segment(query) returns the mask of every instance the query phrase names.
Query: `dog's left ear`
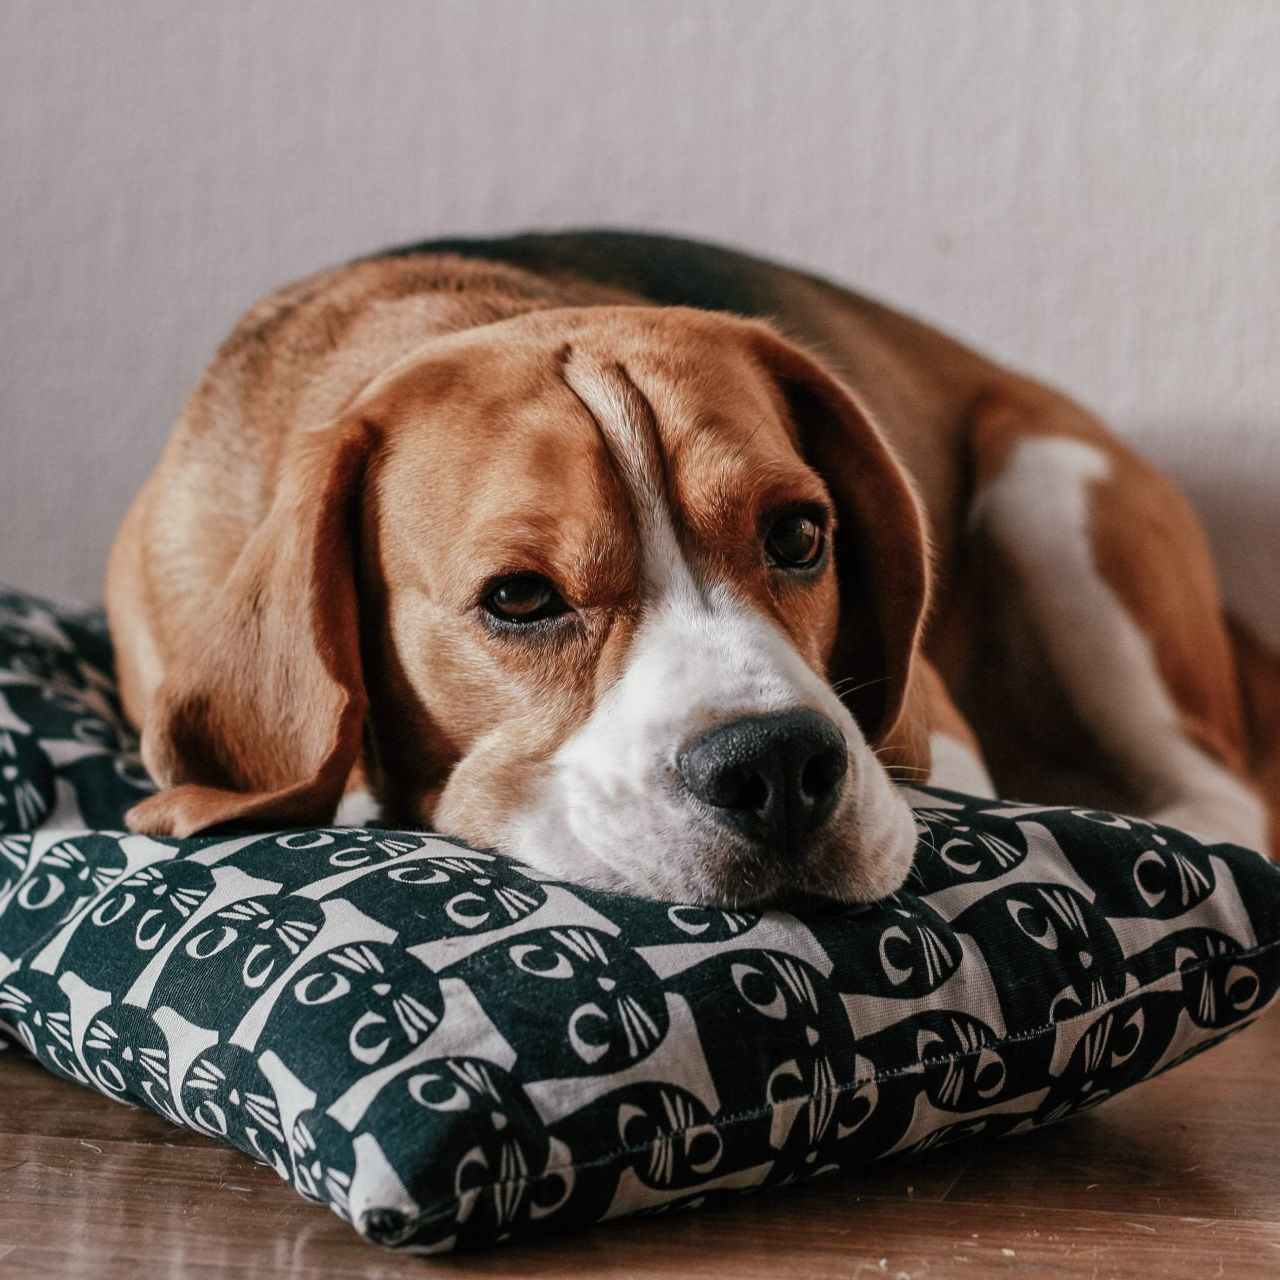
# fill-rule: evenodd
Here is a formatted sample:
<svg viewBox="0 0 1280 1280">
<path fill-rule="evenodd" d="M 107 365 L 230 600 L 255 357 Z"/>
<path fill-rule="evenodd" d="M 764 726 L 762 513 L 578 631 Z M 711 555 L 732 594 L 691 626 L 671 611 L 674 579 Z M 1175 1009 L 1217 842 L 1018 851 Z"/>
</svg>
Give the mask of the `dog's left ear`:
<svg viewBox="0 0 1280 1280">
<path fill-rule="evenodd" d="M 163 790 L 131 809 L 126 820 L 135 832 L 183 837 L 221 825 L 308 826 L 330 821 L 359 753 L 367 703 L 360 658 L 355 578 L 357 507 L 374 428 L 356 416 L 315 432 L 302 432 L 280 464 L 278 485 L 270 508 L 241 551 L 204 626 L 186 640 L 157 691 L 141 735 L 145 762 Z"/>
<path fill-rule="evenodd" d="M 930 765 L 926 697 L 917 675 L 917 653 L 929 597 L 929 551 L 923 512 L 908 477 L 883 435 L 851 390 L 807 354 L 767 329 L 757 330 L 757 355 L 776 380 L 785 401 L 804 457 L 822 476 L 837 507 L 838 524 L 834 548 L 840 595 L 840 622 L 827 673 L 869 741 L 888 763 L 926 773 Z"/>
</svg>

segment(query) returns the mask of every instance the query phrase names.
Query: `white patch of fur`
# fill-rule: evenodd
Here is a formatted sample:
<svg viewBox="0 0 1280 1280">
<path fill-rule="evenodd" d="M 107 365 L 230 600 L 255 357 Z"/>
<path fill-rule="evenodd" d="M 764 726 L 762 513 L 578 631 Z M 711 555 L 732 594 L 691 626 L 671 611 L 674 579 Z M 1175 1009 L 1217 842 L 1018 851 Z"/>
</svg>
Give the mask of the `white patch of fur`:
<svg viewBox="0 0 1280 1280">
<path fill-rule="evenodd" d="M 1266 847 L 1267 818 L 1261 802 L 1247 787 L 1188 738 L 1181 725 L 1178 709 L 1162 680 L 1152 643 L 1096 568 L 1089 539 L 1089 487 L 1109 474 L 1110 463 L 1103 451 L 1074 439 L 1033 437 L 1020 444 L 997 479 L 976 499 L 973 516 L 1015 567 L 1026 606 L 1050 654 L 1050 660 L 1077 713 L 1097 736 L 1108 755 L 1121 763 L 1147 794 L 1150 819 L 1259 850 Z"/>
<path fill-rule="evenodd" d="M 375 798 L 366 789 L 354 789 L 345 793 L 338 806 L 332 825 L 336 827 L 365 827 L 381 818 L 381 807 Z"/>
<path fill-rule="evenodd" d="M 968 743 L 942 732 L 933 732 L 930 736 L 932 767 L 928 785 L 970 795 L 995 798 L 995 789 L 984 762 Z"/>
<path fill-rule="evenodd" d="M 868 747 L 850 713 L 771 621 L 736 598 L 727 584 L 699 582 L 681 551 L 663 491 L 657 446 L 620 376 L 569 362 L 569 382 L 598 421 L 631 494 L 642 544 L 646 619 L 637 632 L 625 671 L 588 720 L 553 756 L 540 794 L 516 823 L 511 846 L 521 857 L 547 870 L 606 887 L 637 889 L 667 897 L 751 901 L 782 886 L 853 900 L 876 899 L 898 888 L 909 868 L 916 841 L 911 810 Z M 838 858 L 828 848 L 791 865 L 763 867 L 752 857 L 735 864 L 739 841 L 688 795 L 680 780 L 675 759 L 687 740 L 717 723 L 800 707 L 816 709 L 840 728 L 849 750 L 849 768 L 835 812 L 816 840 L 846 840 Z M 710 861 L 737 867 L 742 880 L 730 892 L 707 877 Z"/>
</svg>

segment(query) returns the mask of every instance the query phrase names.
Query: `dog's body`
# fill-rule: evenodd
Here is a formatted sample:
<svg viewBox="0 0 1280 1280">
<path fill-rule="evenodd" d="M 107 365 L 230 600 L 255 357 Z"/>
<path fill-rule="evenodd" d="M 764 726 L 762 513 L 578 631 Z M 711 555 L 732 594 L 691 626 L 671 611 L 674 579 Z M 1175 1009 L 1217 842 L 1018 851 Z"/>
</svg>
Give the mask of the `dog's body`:
<svg viewBox="0 0 1280 1280">
<path fill-rule="evenodd" d="M 133 812 L 138 830 L 183 834 L 217 825 L 327 821 L 354 772 L 362 771 L 392 819 L 427 823 L 581 879 L 672 895 L 752 902 L 795 888 L 861 899 L 893 889 L 910 863 L 911 818 L 879 762 L 899 779 L 1140 814 L 1255 847 L 1269 848 L 1280 803 L 1280 750 L 1268 724 L 1246 725 L 1239 665 L 1255 694 L 1280 706 L 1280 665 L 1249 639 L 1237 657 L 1200 527 L 1181 494 L 1076 405 L 912 320 L 818 279 L 720 249 L 657 237 L 587 233 L 420 245 L 318 275 L 275 293 L 250 310 L 218 353 L 123 528 L 110 562 L 108 603 L 126 709 L 143 730 L 146 760 L 166 790 Z"/>
</svg>

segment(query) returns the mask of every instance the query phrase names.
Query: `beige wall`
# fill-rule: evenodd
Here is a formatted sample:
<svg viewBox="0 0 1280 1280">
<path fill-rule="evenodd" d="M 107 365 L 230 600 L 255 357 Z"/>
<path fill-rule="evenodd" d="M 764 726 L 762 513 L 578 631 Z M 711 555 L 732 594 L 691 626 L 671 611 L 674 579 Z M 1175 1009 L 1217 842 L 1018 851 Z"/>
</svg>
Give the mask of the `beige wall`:
<svg viewBox="0 0 1280 1280">
<path fill-rule="evenodd" d="M 1272 0 L 373 0 L 0 0 L 0 579 L 61 594 L 97 595 L 108 538 L 213 345 L 253 296 L 290 277 L 390 242 L 438 233 L 609 223 L 689 232 L 757 249 L 861 285 L 1071 389 L 1177 469 L 1204 502 L 1229 558 L 1233 590 L 1280 625 L 1275 504 L 1280 488 L 1280 4 Z"/>
</svg>

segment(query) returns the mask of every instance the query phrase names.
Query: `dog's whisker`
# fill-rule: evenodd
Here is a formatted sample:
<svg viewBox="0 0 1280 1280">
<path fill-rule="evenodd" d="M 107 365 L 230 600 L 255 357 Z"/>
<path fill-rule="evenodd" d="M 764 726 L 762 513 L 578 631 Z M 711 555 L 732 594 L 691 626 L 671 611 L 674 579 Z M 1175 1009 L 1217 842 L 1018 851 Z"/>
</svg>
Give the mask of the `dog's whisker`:
<svg viewBox="0 0 1280 1280">
<path fill-rule="evenodd" d="M 851 684 L 853 677 L 846 677 L 832 683 L 831 688 L 838 696 L 842 696 L 858 692 L 877 684 L 886 682 L 891 678 L 886 675 L 861 682 L 855 685 Z"/>
<path fill-rule="evenodd" d="M 917 830 L 917 838 L 919 842 L 924 844 L 927 849 L 937 857 L 941 858 L 941 853 L 931 832 L 926 828 L 921 828 Z"/>
</svg>

